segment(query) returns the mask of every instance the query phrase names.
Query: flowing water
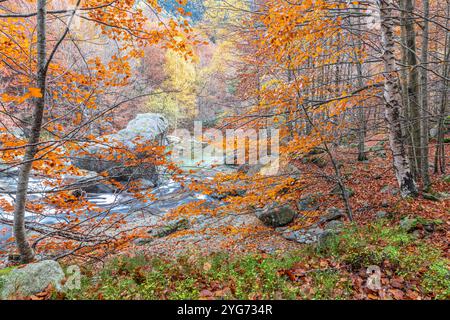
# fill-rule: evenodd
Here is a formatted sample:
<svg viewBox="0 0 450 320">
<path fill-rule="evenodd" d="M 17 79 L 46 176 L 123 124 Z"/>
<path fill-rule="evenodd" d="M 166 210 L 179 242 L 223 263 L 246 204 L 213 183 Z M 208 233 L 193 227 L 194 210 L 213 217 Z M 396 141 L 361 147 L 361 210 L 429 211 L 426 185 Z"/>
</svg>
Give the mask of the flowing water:
<svg viewBox="0 0 450 320">
<path fill-rule="evenodd" d="M 143 203 L 135 199 L 126 193 L 90 193 L 86 194 L 86 198 L 93 204 L 102 209 L 106 214 L 111 213 L 127 214 L 131 212 L 136 212 L 140 210 L 145 210 L 161 216 L 180 205 L 201 199 L 209 201 L 215 201 L 206 195 L 191 192 L 185 189 L 178 183 L 166 177 L 162 179 L 160 185 L 152 191 L 158 200 L 152 203 Z M 214 156 L 212 157 L 205 157 L 201 163 L 189 158 L 182 159 L 177 163 L 187 172 L 192 169 L 196 172 L 192 176 L 188 176 L 188 179 L 212 179 L 217 172 L 229 172 L 231 169 L 225 166 L 215 166 L 224 160 Z M 0 175 L 0 201 L 5 201 L 11 204 L 14 202 L 14 195 L 17 185 L 17 172 Z M 34 177 L 30 179 L 29 190 L 29 199 L 36 201 L 45 196 L 48 189 L 40 179 Z M 39 223 L 51 224 L 64 222 L 66 215 L 57 215 L 55 208 L 48 207 L 45 211 L 47 217 L 39 217 Z M 12 231 L 11 227 L 0 223 L 0 251 L 6 244 L 6 240 L 11 237 Z M 0 218 L 12 221 L 13 217 L 11 213 L 0 210 Z M 35 221 L 36 217 L 32 212 L 26 212 L 26 219 Z"/>
</svg>

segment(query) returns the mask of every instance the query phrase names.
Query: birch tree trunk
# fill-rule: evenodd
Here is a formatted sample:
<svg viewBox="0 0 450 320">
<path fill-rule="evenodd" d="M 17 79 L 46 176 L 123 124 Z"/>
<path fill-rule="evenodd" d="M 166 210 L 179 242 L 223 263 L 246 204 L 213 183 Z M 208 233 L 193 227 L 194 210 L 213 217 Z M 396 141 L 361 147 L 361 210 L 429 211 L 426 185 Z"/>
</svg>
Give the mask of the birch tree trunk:
<svg viewBox="0 0 450 320">
<path fill-rule="evenodd" d="M 37 5 L 37 87 L 40 89 L 41 97 L 35 98 L 31 131 L 24 157 L 23 162 L 20 168 L 15 202 L 14 219 L 14 234 L 16 243 L 22 263 L 30 263 L 34 258 L 34 253 L 30 245 L 27 240 L 25 225 L 25 213 L 29 180 L 33 162 L 38 150 L 45 103 L 46 75 L 46 0 L 38 0 Z"/>
<path fill-rule="evenodd" d="M 400 189 L 402 197 L 417 196 L 417 187 L 410 170 L 410 166 L 404 142 L 404 134 L 401 124 L 402 98 L 397 73 L 396 63 L 394 55 L 394 35 L 393 31 L 394 25 L 393 13 L 394 9 L 392 0 L 380 0 L 380 6 L 381 28 L 382 38 L 383 54 L 382 58 L 385 66 L 384 74 L 385 80 L 384 94 L 385 102 L 385 114 L 389 132 L 390 147 L 393 154 L 393 164 Z"/>
</svg>

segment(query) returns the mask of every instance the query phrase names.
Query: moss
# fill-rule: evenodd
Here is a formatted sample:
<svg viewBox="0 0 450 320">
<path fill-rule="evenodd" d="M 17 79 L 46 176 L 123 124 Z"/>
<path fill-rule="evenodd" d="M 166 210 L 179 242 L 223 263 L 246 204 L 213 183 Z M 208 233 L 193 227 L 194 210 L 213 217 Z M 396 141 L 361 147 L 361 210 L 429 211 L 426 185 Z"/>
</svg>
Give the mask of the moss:
<svg viewBox="0 0 450 320">
<path fill-rule="evenodd" d="M 15 267 L 7 267 L 9 268 L 0 269 L 0 293 L 3 289 L 4 283 L 4 277 L 10 273 L 11 271 L 15 269 Z"/>
<path fill-rule="evenodd" d="M 16 268 L 14 267 L 7 267 L 9 268 L 0 269 L 0 277 L 3 276 L 7 275 L 8 274 L 13 270 Z"/>
</svg>

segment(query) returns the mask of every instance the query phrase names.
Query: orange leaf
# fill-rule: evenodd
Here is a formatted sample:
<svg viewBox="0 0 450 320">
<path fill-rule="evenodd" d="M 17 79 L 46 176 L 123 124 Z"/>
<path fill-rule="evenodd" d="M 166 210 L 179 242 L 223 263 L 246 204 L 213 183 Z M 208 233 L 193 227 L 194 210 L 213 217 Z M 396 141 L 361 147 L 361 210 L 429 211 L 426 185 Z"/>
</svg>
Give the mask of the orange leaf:
<svg viewBox="0 0 450 320">
<path fill-rule="evenodd" d="M 35 88 L 31 87 L 28 89 L 32 97 L 39 98 L 43 97 L 42 96 L 41 90 L 39 88 Z"/>
</svg>

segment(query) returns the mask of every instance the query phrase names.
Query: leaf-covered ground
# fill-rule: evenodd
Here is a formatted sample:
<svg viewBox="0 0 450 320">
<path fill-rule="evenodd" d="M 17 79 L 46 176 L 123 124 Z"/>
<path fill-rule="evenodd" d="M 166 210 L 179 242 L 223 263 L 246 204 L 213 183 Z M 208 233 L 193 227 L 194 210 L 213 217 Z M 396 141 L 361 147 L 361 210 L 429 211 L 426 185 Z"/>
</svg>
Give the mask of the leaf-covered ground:
<svg viewBox="0 0 450 320">
<path fill-rule="evenodd" d="M 300 245 L 284 240 L 273 230 L 259 229 L 235 242 L 230 238 L 221 241 L 228 244 L 226 248 L 218 246 L 213 251 L 204 249 L 214 247 L 205 242 L 197 242 L 195 250 L 182 253 L 175 257 L 163 258 L 148 250 L 136 254 L 115 257 L 102 269 L 86 269 L 82 289 L 58 298 L 81 299 L 293 299 L 450 299 L 449 242 L 449 198 L 433 201 L 422 198 L 402 200 L 399 196 L 395 179 L 390 166 L 391 158 L 387 157 L 373 157 L 369 162 L 357 162 L 348 157 L 338 159 L 343 163 L 342 170 L 347 186 L 355 193 L 350 199 L 355 219 L 354 223 L 347 222 L 343 231 L 320 245 Z M 297 167 L 311 175 L 312 184 L 306 188 L 309 192 L 322 193 L 319 210 L 324 211 L 329 207 L 340 203 L 339 195 L 329 194 L 334 185 L 326 178 L 333 173 L 330 164 L 318 167 L 308 163 L 299 163 Z M 367 288 L 367 267 L 372 265 L 380 267 L 382 289 L 374 291 Z M 443 176 L 433 176 L 433 188 L 429 193 L 436 194 L 448 192 L 450 184 Z M 293 224 L 300 228 L 313 222 L 316 218 L 297 219 Z M 183 246 L 183 241 L 177 241 L 176 235 L 164 246 Z M 413 223 L 407 228 L 401 223 L 408 217 Z M 381 211 L 386 212 L 386 217 L 381 219 L 376 216 Z M 339 154 L 352 154 L 347 151 Z"/>
<path fill-rule="evenodd" d="M 355 193 L 350 199 L 355 219 L 353 223 L 347 221 L 342 232 L 321 244 L 301 245 L 284 239 L 272 229 L 259 227 L 244 235 L 234 234 L 225 234 L 187 245 L 188 238 L 181 240 L 176 233 L 150 247 L 136 247 L 132 254 L 120 254 L 106 260 L 106 263 L 83 267 L 82 289 L 62 295 L 45 293 L 38 297 L 62 299 L 397 299 L 450 299 L 449 242 L 449 198 L 436 201 L 424 199 L 422 194 L 418 199 L 401 199 L 398 194 L 396 182 L 389 164 L 390 158 L 374 157 L 364 164 L 345 157 L 338 159 L 345 164 L 342 168 L 347 187 Z M 321 193 L 319 211 L 323 212 L 331 206 L 339 206 L 340 197 L 330 193 L 334 186 L 326 177 L 332 174 L 330 165 L 318 167 L 308 163 L 299 163 L 298 167 L 311 175 L 308 180 L 314 181 L 304 192 Z M 367 268 L 372 265 L 380 267 L 382 289 L 373 291 L 367 288 Z M 433 176 L 433 189 L 429 193 L 438 195 L 449 191 L 450 184 L 447 177 Z M 315 221 L 316 216 L 293 221 L 291 228 L 302 228 Z M 381 210 L 387 214 L 381 220 L 377 215 Z M 254 219 L 255 227 L 260 222 Z M 405 226 L 405 219 L 410 223 Z"/>
<path fill-rule="evenodd" d="M 404 217 L 412 217 L 443 221 L 443 226 L 440 232 L 427 233 L 421 232 L 421 237 L 433 247 L 437 247 L 448 253 L 448 245 L 450 237 L 449 224 L 450 197 L 444 198 L 439 201 L 426 200 L 422 195 L 415 199 L 404 200 L 400 196 L 396 179 L 392 171 L 392 160 L 385 145 L 385 158 L 369 151 L 369 161 L 360 162 L 355 159 L 356 149 L 346 148 L 338 148 L 335 153 L 338 161 L 342 165 L 341 170 L 347 188 L 353 191 L 350 200 L 355 222 L 358 226 L 363 226 L 376 220 L 379 212 L 385 212 L 391 224 L 396 226 Z M 180 232 L 154 242 L 150 246 L 136 248 L 136 250 L 143 250 L 150 255 L 177 255 L 186 253 L 186 250 L 196 250 L 204 254 L 226 251 L 232 253 L 269 253 L 277 251 L 287 252 L 298 249 L 301 245 L 285 240 L 273 229 L 264 227 L 258 219 L 252 215 L 242 215 L 236 214 L 220 221 L 221 226 L 228 226 L 241 225 L 232 232 L 227 228 L 222 228 L 223 233 L 213 229 L 209 235 L 196 234 L 191 237 L 185 232 Z M 344 208 L 340 195 L 333 192 L 335 185 L 331 178 L 334 173 L 332 166 L 326 155 L 322 154 L 318 156 L 325 165 L 299 161 L 295 164 L 301 170 L 305 183 L 301 196 L 314 195 L 318 207 L 316 211 L 300 212 L 299 217 L 289 226 L 292 230 L 306 228 L 317 221 L 331 207 Z M 435 194 L 444 193 L 450 194 L 450 182 L 444 176 L 432 175 L 433 186 L 429 193 Z"/>
<path fill-rule="evenodd" d="M 425 241 L 399 227 L 390 226 L 390 221 L 381 220 L 363 227 L 349 224 L 340 235 L 331 238 L 320 246 L 314 245 L 303 246 L 298 250 L 286 253 L 280 252 L 269 254 L 220 254 L 202 255 L 194 252 L 174 259 L 168 258 L 157 258 L 138 254 L 118 256 L 101 269 L 89 268 L 83 270 L 82 289 L 65 294 L 53 298 L 78 299 L 398 299 L 450 299 L 450 274 L 448 269 L 449 261 L 444 251 L 438 248 L 432 247 Z M 365 284 L 368 276 L 366 271 L 368 265 L 377 265 L 382 269 L 381 280 L 382 289 L 374 291 L 368 289 Z"/>
</svg>

